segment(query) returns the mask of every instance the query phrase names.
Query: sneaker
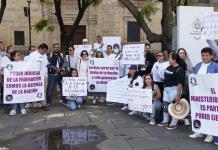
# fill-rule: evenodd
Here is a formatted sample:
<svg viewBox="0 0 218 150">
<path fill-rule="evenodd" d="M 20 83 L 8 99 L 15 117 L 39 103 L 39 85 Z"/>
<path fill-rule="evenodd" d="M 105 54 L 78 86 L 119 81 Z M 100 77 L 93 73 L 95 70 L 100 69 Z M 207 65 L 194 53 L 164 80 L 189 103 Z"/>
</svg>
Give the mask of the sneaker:
<svg viewBox="0 0 218 150">
<path fill-rule="evenodd" d="M 138 114 L 137 113 L 137 111 L 132 111 L 128 113 L 130 116 Z"/>
<path fill-rule="evenodd" d="M 156 123 L 155 119 L 151 119 L 151 122 L 150 120 L 149 125 L 155 125 Z"/>
<path fill-rule="evenodd" d="M 8 115 L 13 116 L 17 113 L 16 112 L 15 110 L 11 110 L 10 114 Z"/>
<path fill-rule="evenodd" d="M 116 103 L 108 103 L 107 106 L 112 106 L 116 105 Z"/>
<path fill-rule="evenodd" d="M 166 124 L 163 120 L 162 122 L 157 124 L 157 126 L 161 127 L 166 126 L 167 126 L 167 122 Z"/>
<path fill-rule="evenodd" d="M 209 135 L 207 135 L 204 141 L 204 142 L 209 143 L 211 143 L 213 140 L 213 136 Z"/>
<path fill-rule="evenodd" d="M 49 111 L 49 110 L 48 106 L 42 106 L 41 109 L 45 111 Z"/>
<path fill-rule="evenodd" d="M 195 134 L 194 132 L 191 136 L 190 134 L 189 137 L 194 139 L 197 138 L 203 137 L 203 134 L 195 132 Z"/>
<path fill-rule="evenodd" d="M 187 126 L 191 125 L 189 119 L 185 118 L 187 119 L 184 119 L 184 123 L 186 127 Z"/>
<path fill-rule="evenodd" d="M 125 106 L 120 109 L 122 110 L 125 111 L 123 110 L 128 110 L 128 106 Z"/>
<path fill-rule="evenodd" d="M 30 107 L 30 111 L 33 113 L 37 113 L 38 112 L 38 108 L 34 107 Z"/>
<path fill-rule="evenodd" d="M 26 110 L 26 109 L 21 109 L 21 114 L 25 115 L 26 113 L 27 115 Z"/>
<path fill-rule="evenodd" d="M 178 127 L 174 125 L 169 125 L 165 128 L 169 130 L 177 129 L 176 128 Z"/>
<path fill-rule="evenodd" d="M 92 103 L 95 104 L 96 104 L 96 100 L 94 99 Z"/>
</svg>

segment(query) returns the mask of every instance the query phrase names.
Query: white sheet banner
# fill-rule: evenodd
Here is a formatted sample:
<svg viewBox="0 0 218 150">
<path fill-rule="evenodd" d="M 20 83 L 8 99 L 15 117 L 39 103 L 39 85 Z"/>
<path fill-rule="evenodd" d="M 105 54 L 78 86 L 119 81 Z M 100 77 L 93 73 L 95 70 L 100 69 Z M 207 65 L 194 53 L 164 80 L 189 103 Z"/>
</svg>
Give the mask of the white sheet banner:
<svg viewBox="0 0 218 150">
<path fill-rule="evenodd" d="M 145 45 L 143 44 L 131 44 L 127 45 L 124 45 L 123 48 L 122 64 L 144 64 L 145 62 L 144 53 L 144 49 Z"/>
<path fill-rule="evenodd" d="M 104 46 L 103 47 L 103 51 L 106 51 L 107 49 L 107 45 L 111 45 L 114 49 L 114 45 L 117 44 L 119 45 L 119 49 L 121 49 L 121 37 L 117 36 L 112 36 L 114 37 L 103 37 L 103 42 Z"/>
<path fill-rule="evenodd" d="M 192 126 L 192 130 L 195 132 L 212 135 L 214 136 L 218 136 L 218 83 L 218 74 L 207 74 L 205 75 L 190 75 L 189 80 L 190 98 L 191 106 Z"/>
<path fill-rule="evenodd" d="M 152 113 L 152 90 L 147 89 L 133 88 L 129 88 L 128 91 L 128 106 L 130 110 L 142 112 Z"/>
<path fill-rule="evenodd" d="M 65 96 L 87 96 L 87 78 L 83 77 L 63 77 L 62 90 L 62 95 Z"/>
<path fill-rule="evenodd" d="M 44 76 L 41 74 L 40 69 L 40 65 L 39 63 L 27 62 L 10 62 L 12 63 L 8 63 L 4 69 L 4 104 L 23 103 L 29 102 L 40 101 L 44 100 Z"/>
<path fill-rule="evenodd" d="M 201 34 L 201 38 L 205 40 L 213 40 L 218 39 L 218 12 L 214 12 L 212 13 L 208 13 L 204 14 L 203 19 L 203 25 Z"/>
<path fill-rule="evenodd" d="M 107 88 L 107 92 L 106 101 L 109 102 L 113 102 L 117 103 L 126 104 L 128 103 L 127 94 L 128 96 L 128 82 L 124 80 L 122 80 L 122 77 L 121 79 L 113 80 L 109 82 L 108 81 Z"/>
<path fill-rule="evenodd" d="M 115 80 L 119 78 L 119 63 L 116 59 L 108 58 L 94 58 L 89 60 L 88 77 L 88 84 L 89 82 L 88 90 L 91 92 L 106 92 L 107 90 L 107 85 L 108 81 Z"/>
<path fill-rule="evenodd" d="M 92 55 L 92 45 L 74 45 L 75 51 L 75 56 L 80 56 L 81 52 L 84 50 L 86 50 L 90 56 L 91 53 Z"/>
<path fill-rule="evenodd" d="M 192 64 L 195 65 L 199 62 L 201 61 L 201 49 L 205 47 L 208 47 L 206 40 L 201 39 L 201 34 L 203 22 L 203 15 L 206 13 L 211 13 L 215 10 L 214 9 L 213 7 L 209 7 L 189 6 L 180 6 L 178 7 L 177 8 L 177 49 L 181 48 L 185 48 L 186 49 Z"/>
</svg>

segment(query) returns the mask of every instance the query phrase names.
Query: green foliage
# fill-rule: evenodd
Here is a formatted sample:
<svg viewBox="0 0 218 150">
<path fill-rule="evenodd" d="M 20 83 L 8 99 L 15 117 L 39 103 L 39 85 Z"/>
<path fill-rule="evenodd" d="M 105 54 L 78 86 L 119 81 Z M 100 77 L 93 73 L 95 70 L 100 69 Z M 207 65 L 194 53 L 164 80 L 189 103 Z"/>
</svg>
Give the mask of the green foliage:
<svg viewBox="0 0 218 150">
<path fill-rule="evenodd" d="M 86 2 L 88 5 L 92 5 L 95 6 L 99 4 L 102 0 L 86 0 Z"/>
<path fill-rule="evenodd" d="M 151 16 L 156 14 L 159 10 L 159 8 L 154 6 L 153 4 L 150 4 L 145 6 L 140 10 L 142 11 L 139 11 L 140 14 L 143 19 L 144 15 L 149 21 L 152 21 Z"/>
<path fill-rule="evenodd" d="M 41 20 L 35 24 L 34 23 L 34 27 L 33 25 L 35 31 L 38 32 L 39 32 L 45 29 L 45 27 L 48 32 L 53 32 L 55 28 L 53 24 L 48 21 L 50 20 L 43 19 Z"/>
</svg>

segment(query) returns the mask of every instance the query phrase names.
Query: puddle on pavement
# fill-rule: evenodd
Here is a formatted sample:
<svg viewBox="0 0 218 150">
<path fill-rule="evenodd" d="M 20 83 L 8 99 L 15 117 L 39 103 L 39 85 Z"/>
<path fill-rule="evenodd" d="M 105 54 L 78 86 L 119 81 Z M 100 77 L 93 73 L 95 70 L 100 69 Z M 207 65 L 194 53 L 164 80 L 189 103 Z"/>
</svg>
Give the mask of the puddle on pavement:
<svg viewBox="0 0 218 150">
<path fill-rule="evenodd" d="M 35 132 L 30 133 L 22 135 L 20 135 L 16 138 L 9 141 L 4 142 L 0 147 L 0 150 L 97 150 L 96 145 L 106 139 L 104 134 L 95 126 L 78 126 L 80 127 L 65 128 L 50 130 Z"/>
</svg>

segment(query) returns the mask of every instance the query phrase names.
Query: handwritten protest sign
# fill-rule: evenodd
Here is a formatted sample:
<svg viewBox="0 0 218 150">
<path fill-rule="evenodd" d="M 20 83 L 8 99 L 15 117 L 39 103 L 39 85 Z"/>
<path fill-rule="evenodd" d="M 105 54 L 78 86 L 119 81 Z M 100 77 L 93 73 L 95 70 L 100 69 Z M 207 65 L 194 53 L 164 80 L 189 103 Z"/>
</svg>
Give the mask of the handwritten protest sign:
<svg viewBox="0 0 218 150">
<path fill-rule="evenodd" d="M 128 106 L 130 110 L 142 112 L 152 113 L 152 90 L 148 89 L 133 88 L 129 88 L 128 91 Z"/>
<path fill-rule="evenodd" d="M 218 12 L 211 12 L 213 13 L 208 13 L 204 14 L 203 19 L 203 26 L 201 34 L 201 38 L 204 39 L 213 40 L 218 39 Z"/>
<path fill-rule="evenodd" d="M 214 136 L 218 136 L 218 129 L 217 131 L 218 125 L 218 84 L 217 86 L 218 80 L 218 75 L 216 74 L 208 74 L 204 75 L 191 75 L 189 78 L 190 99 L 191 104 L 192 130 L 195 132 L 212 135 Z"/>
<path fill-rule="evenodd" d="M 91 52 L 92 54 L 92 45 L 74 45 L 75 51 L 75 56 L 80 56 L 81 52 L 84 50 L 86 50 L 90 56 Z"/>
<path fill-rule="evenodd" d="M 143 64 L 145 63 L 144 52 L 144 46 L 146 45 L 142 44 L 130 44 L 128 45 L 124 45 L 123 48 L 123 52 L 122 63 L 125 64 Z"/>
<path fill-rule="evenodd" d="M 23 103 L 29 102 L 40 101 L 44 100 L 44 77 L 39 70 L 40 70 L 40 66 L 39 63 L 25 62 L 11 62 L 6 65 L 4 69 L 4 104 Z"/>
<path fill-rule="evenodd" d="M 63 96 L 87 96 L 87 79 L 84 77 L 63 77 L 62 89 L 63 87 L 62 92 Z"/>
<path fill-rule="evenodd" d="M 107 50 L 107 46 L 110 45 L 114 48 L 114 45 L 117 44 L 119 45 L 119 49 L 121 49 L 121 37 L 117 36 L 113 36 L 115 37 L 103 37 L 103 42 L 104 46 L 103 47 L 103 51 L 106 51 Z"/>
<path fill-rule="evenodd" d="M 88 83 L 89 81 L 88 90 L 91 92 L 106 92 L 107 90 L 107 85 L 108 81 L 115 80 L 119 78 L 119 64 L 117 60 L 110 58 L 94 58 L 89 60 L 88 77 Z"/>
<path fill-rule="evenodd" d="M 107 90 L 106 101 L 108 102 L 112 102 L 126 104 L 128 103 L 127 94 L 128 96 L 128 82 L 124 80 L 122 80 L 122 77 L 121 79 L 113 80 L 109 82 L 108 82 L 107 86 Z"/>
</svg>

